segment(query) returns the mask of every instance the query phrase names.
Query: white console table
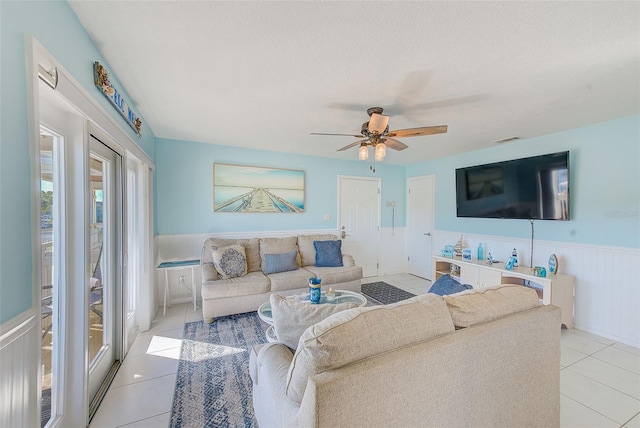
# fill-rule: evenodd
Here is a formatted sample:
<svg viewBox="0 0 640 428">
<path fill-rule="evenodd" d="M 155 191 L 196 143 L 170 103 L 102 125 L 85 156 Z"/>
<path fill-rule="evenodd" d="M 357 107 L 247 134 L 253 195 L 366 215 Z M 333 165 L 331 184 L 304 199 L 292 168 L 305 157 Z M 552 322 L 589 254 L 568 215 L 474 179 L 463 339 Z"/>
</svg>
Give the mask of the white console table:
<svg viewBox="0 0 640 428">
<path fill-rule="evenodd" d="M 540 299 L 543 304 L 552 304 L 561 308 L 561 322 L 568 328 L 572 328 L 573 319 L 574 285 L 575 279 L 572 275 L 562 274 L 549 274 L 545 277 L 534 276 L 531 267 L 519 267 L 512 270 L 507 270 L 502 262 L 487 265 L 485 261 L 463 261 L 460 257 L 449 258 L 433 256 L 433 274 L 434 281 L 443 275 L 448 274 L 459 279 L 460 283 L 470 284 L 474 289 L 501 284 L 520 284 L 535 289 Z M 452 264 L 458 267 L 456 275 L 451 275 L 451 269 Z"/>
<path fill-rule="evenodd" d="M 164 292 L 164 297 L 163 316 L 165 315 L 167 306 L 171 307 L 170 299 L 167 303 L 167 299 L 169 292 L 169 288 L 168 271 L 171 270 L 191 269 L 191 289 L 194 311 L 197 310 L 196 298 L 195 269 L 200 264 L 200 260 L 180 260 L 178 261 L 169 261 L 163 262 L 158 265 L 157 269 L 164 270 L 165 281 Z"/>
</svg>

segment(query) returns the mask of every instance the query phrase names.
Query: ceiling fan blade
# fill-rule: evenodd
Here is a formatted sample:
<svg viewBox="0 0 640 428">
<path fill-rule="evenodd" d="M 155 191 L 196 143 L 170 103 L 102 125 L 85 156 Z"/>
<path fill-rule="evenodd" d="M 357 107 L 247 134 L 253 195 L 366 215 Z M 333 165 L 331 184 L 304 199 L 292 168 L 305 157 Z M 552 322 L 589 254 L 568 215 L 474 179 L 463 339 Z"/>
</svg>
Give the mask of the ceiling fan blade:
<svg viewBox="0 0 640 428">
<path fill-rule="evenodd" d="M 384 143 L 388 148 L 400 151 L 405 149 L 409 147 L 405 144 L 397 140 L 390 138 L 384 138 Z"/>
<path fill-rule="evenodd" d="M 329 108 L 336 109 L 345 110 L 362 111 L 366 111 L 367 107 L 366 105 L 357 104 L 353 103 L 333 102 L 328 105 Z"/>
<path fill-rule="evenodd" d="M 363 140 L 354 142 L 355 143 L 350 144 L 339 149 L 336 151 L 343 151 L 351 148 L 357 146 L 361 145 L 360 144 L 368 142 L 367 138 Z"/>
<path fill-rule="evenodd" d="M 446 124 L 442 126 L 435 126 L 415 128 L 411 128 L 391 131 L 385 135 L 391 137 L 408 137 L 446 133 L 448 128 Z"/>
<path fill-rule="evenodd" d="M 316 135 L 335 136 L 347 136 L 359 138 L 363 138 L 364 136 L 365 135 L 348 134 L 330 133 L 316 133 L 312 132 L 311 135 Z"/>
</svg>

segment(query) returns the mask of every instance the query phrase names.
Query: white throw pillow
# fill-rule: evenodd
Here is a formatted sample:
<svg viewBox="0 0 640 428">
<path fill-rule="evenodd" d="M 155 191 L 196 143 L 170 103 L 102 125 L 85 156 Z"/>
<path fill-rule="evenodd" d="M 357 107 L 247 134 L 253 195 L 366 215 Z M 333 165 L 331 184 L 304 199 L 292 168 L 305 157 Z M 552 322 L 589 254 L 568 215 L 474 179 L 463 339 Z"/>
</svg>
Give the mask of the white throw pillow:
<svg viewBox="0 0 640 428">
<path fill-rule="evenodd" d="M 212 256 L 214 265 L 218 273 L 222 279 L 228 279 L 242 276 L 247 273 L 247 263 L 244 246 L 240 245 L 231 245 L 224 247 L 216 248 L 212 250 Z"/>
<path fill-rule="evenodd" d="M 298 347 L 299 338 L 307 328 L 323 320 L 331 315 L 344 310 L 354 308 L 360 306 L 356 303 L 351 302 L 335 304 L 312 304 L 308 302 L 304 303 L 294 298 L 285 298 L 273 293 L 270 297 L 275 334 L 279 341 L 294 350 Z"/>
</svg>

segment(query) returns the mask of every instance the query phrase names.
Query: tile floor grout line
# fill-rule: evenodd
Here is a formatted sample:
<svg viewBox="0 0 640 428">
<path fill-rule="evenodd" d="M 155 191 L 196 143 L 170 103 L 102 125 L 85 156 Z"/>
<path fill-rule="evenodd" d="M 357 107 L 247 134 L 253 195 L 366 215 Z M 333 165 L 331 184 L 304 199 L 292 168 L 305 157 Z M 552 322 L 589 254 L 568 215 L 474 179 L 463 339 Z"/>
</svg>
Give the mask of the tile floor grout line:
<svg viewBox="0 0 640 428">
<path fill-rule="evenodd" d="M 134 382 L 117 386 L 114 387 L 110 386 L 107 392 L 108 393 L 115 390 L 119 390 L 121 388 L 136 385 L 142 385 L 147 382 L 154 380 L 163 378 L 169 376 L 174 376 L 174 378 L 177 374 L 177 370 L 176 372 L 167 374 L 159 375 L 161 376 L 151 377 L 142 381 Z"/>
<path fill-rule="evenodd" d="M 169 411 L 156 414 L 145 418 L 129 422 L 123 425 L 119 425 L 114 428 L 125 428 L 130 425 L 137 423 L 154 418 L 161 415 L 168 414 L 169 414 L 170 417 L 171 410 L 169 410 Z"/>
<path fill-rule="evenodd" d="M 636 401 L 640 402 L 640 399 L 634 397 L 623 391 L 621 391 L 614 387 L 606 384 L 585 374 L 578 372 L 575 370 L 570 369 L 573 373 L 577 374 L 593 381 L 594 382 L 606 387 L 621 394 L 625 395 L 630 398 L 631 398 Z"/>
<path fill-rule="evenodd" d="M 640 372 L 634 372 L 634 371 L 627 368 L 600 358 L 594 355 L 595 353 L 591 355 L 590 356 L 590 357 L 607 364 L 613 367 L 615 367 L 630 373 L 640 376 Z M 634 354 L 630 353 L 629 354 L 636 356 Z M 617 348 L 616 348 L 616 349 L 620 350 Z"/>
<path fill-rule="evenodd" d="M 585 408 L 590 410 L 600 415 L 610 421 L 621 426 L 623 425 L 600 412 L 575 399 L 561 392 L 560 395 L 561 395 Z"/>
<path fill-rule="evenodd" d="M 625 426 L 635 418 L 638 417 L 640 417 L 640 412 L 638 412 L 629 419 L 621 426 Z"/>
</svg>

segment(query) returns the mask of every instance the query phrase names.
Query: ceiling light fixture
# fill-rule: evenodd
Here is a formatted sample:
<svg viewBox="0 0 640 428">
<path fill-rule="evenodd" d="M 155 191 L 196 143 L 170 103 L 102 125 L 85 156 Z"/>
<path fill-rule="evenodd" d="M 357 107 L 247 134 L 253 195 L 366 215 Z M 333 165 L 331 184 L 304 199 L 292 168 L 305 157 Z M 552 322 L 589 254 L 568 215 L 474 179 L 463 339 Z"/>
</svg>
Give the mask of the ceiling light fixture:
<svg viewBox="0 0 640 428">
<path fill-rule="evenodd" d="M 373 133 L 382 134 L 387 128 L 389 120 L 389 116 L 381 114 L 376 113 L 372 113 L 370 119 L 368 123 L 368 128 L 369 132 Z"/>
<path fill-rule="evenodd" d="M 385 158 L 386 154 L 386 145 L 383 143 L 379 143 L 375 145 L 375 160 L 379 162 L 380 161 L 381 161 Z"/>
<path fill-rule="evenodd" d="M 359 159 L 362 160 L 367 160 L 368 158 L 368 146 L 366 143 L 362 143 L 359 148 Z"/>
</svg>

